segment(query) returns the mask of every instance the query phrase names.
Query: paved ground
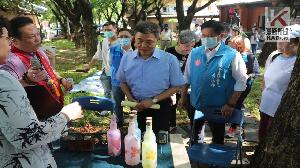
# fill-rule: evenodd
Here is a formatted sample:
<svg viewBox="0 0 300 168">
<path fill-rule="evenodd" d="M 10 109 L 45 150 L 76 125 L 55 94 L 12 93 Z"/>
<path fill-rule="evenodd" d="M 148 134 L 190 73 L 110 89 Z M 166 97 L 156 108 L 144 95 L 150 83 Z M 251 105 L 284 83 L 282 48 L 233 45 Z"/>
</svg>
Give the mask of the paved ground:
<svg viewBox="0 0 300 168">
<path fill-rule="evenodd" d="M 253 155 L 256 144 L 257 146 L 258 140 L 258 122 L 255 118 L 251 116 L 249 112 L 245 112 L 245 118 L 244 125 L 245 137 L 243 145 L 244 154 L 243 155 L 243 165 L 245 165 L 249 164 L 249 162 L 251 155 Z M 176 128 L 178 129 L 174 132 L 177 134 L 181 134 L 183 138 L 183 141 L 187 149 L 188 149 L 189 136 L 190 128 L 189 126 L 181 126 Z M 206 124 L 205 135 L 205 142 L 210 144 L 211 140 L 211 135 L 208 124 L 207 126 Z M 225 139 L 227 145 L 234 145 L 236 138 L 229 139 Z M 230 125 L 226 125 L 226 131 L 228 130 Z M 193 167 L 204 167 L 197 165 L 193 165 Z M 231 165 L 235 165 L 235 161 L 233 161 Z"/>
</svg>

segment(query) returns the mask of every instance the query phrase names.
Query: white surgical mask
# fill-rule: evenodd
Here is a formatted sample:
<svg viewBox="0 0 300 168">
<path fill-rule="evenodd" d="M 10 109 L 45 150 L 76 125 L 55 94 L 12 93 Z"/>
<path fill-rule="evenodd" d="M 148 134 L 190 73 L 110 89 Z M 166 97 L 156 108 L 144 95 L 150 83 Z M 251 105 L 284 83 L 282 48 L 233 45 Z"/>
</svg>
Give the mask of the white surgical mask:
<svg viewBox="0 0 300 168">
<path fill-rule="evenodd" d="M 204 47 L 207 48 L 213 48 L 217 46 L 218 44 L 218 42 L 217 37 L 207 37 L 205 38 L 201 38 L 202 45 L 206 46 Z"/>
</svg>

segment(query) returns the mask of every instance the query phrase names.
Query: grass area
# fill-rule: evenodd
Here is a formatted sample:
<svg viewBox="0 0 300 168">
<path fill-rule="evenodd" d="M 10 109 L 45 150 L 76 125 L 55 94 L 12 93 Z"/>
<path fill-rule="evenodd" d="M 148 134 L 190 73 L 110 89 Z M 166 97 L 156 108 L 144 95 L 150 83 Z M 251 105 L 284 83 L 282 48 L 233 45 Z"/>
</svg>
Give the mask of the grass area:
<svg viewBox="0 0 300 168">
<path fill-rule="evenodd" d="M 251 90 L 249 94 L 245 100 L 244 103 L 245 107 L 248 108 L 248 109 L 253 116 L 258 119 L 260 118 L 259 115 L 259 106 L 262 92 L 261 85 L 263 78 L 263 76 L 259 76 L 254 82 L 252 86 Z M 263 72 L 262 70 L 261 72 Z"/>
<path fill-rule="evenodd" d="M 85 56 L 85 49 L 76 49 L 74 43 L 67 40 L 56 40 L 58 41 L 47 42 L 42 45 L 45 46 L 56 46 L 56 63 L 55 68 L 58 73 L 63 77 L 73 78 L 75 84 L 79 83 L 80 81 L 96 72 L 98 68 L 100 69 L 102 63 L 96 63 L 96 65 L 87 73 L 80 72 L 76 72 L 76 69 L 82 69 L 84 64 L 86 64 L 92 59 Z M 109 122 L 110 118 L 106 117 L 100 117 L 99 114 L 92 111 L 84 110 L 84 118 L 76 123 L 72 123 L 76 126 L 85 126 L 86 123 L 89 122 L 95 126 L 107 126 Z M 81 92 L 75 93 L 66 93 L 64 99 L 65 97 L 65 104 L 69 104 L 74 97 L 85 96 L 93 96 L 96 94 Z M 101 94 L 97 95 L 101 97 Z"/>
</svg>

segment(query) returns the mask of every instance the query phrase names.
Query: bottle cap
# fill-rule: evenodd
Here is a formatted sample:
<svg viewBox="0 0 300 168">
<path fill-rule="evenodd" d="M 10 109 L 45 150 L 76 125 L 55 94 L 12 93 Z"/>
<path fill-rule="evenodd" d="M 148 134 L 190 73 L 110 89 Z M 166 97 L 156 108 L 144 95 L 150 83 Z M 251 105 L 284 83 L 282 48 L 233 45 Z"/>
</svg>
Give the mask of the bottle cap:
<svg viewBox="0 0 300 168">
<path fill-rule="evenodd" d="M 153 121 L 147 120 L 146 123 L 147 126 L 151 126 L 152 122 Z"/>
<path fill-rule="evenodd" d="M 131 113 L 132 114 L 136 115 L 137 114 L 137 110 L 132 110 Z"/>
<path fill-rule="evenodd" d="M 146 117 L 146 120 L 151 120 L 152 122 L 152 117 Z"/>
</svg>

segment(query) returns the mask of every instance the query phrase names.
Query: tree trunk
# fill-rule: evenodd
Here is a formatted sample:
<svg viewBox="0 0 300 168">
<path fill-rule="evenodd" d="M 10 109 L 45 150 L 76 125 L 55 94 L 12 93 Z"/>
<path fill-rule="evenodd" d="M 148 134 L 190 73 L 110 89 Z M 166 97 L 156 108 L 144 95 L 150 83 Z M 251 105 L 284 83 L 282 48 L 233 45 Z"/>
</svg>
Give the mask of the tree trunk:
<svg viewBox="0 0 300 168">
<path fill-rule="evenodd" d="M 260 54 L 258 58 L 258 63 L 259 61 L 260 66 L 264 66 L 268 57 L 273 51 L 277 50 L 277 47 L 276 42 L 267 42 L 263 45 L 262 50 L 262 52 Z"/>
<path fill-rule="evenodd" d="M 270 129 L 268 134 L 266 138 L 263 142 L 260 142 L 258 148 L 255 152 L 254 156 L 249 167 L 252 168 L 299 168 L 300 166 L 300 105 L 300 56 L 300 46 L 298 52 L 298 57 L 294 66 L 291 79 L 287 90 L 283 96 L 281 103 L 276 113 L 274 118 Z"/>
<path fill-rule="evenodd" d="M 161 28 L 162 31 L 163 27 L 163 21 L 160 10 L 162 8 L 156 7 L 156 11 L 155 15 L 157 20 L 158 20 L 160 28 Z"/>
<path fill-rule="evenodd" d="M 176 0 L 176 11 L 177 15 L 178 25 L 179 32 L 185 29 L 184 20 L 185 20 L 184 11 L 183 0 Z"/>
<path fill-rule="evenodd" d="M 217 0 L 210 0 L 206 2 L 207 3 L 200 7 L 197 7 L 197 4 L 199 0 L 193 0 L 191 1 L 192 3 L 190 7 L 188 8 L 187 12 L 187 16 L 184 15 L 184 10 L 183 1 L 185 0 L 176 0 L 176 8 L 178 24 L 179 32 L 186 29 L 190 29 L 190 25 L 195 14 L 196 13 L 204 9 Z"/>
<path fill-rule="evenodd" d="M 73 36 L 72 40 L 74 41 L 76 49 L 81 47 L 81 31 L 80 33 L 81 27 L 80 19 L 81 17 L 81 12 L 77 12 L 80 11 L 81 7 L 78 3 L 77 1 L 65 0 L 64 1 L 60 0 L 51 0 L 54 6 L 61 15 L 65 15 L 70 21 L 72 28 L 71 26 L 71 30 L 75 30 L 73 32 Z M 66 21 L 65 19 L 64 21 Z"/>
<path fill-rule="evenodd" d="M 77 48 L 81 48 L 82 45 L 81 42 L 82 44 L 81 40 L 82 36 L 81 38 L 81 24 L 77 25 L 74 25 L 74 28 L 73 41 L 75 43 L 75 47 Z"/>
<path fill-rule="evenodd" d="M 125 15 L 127 10 L 128 2 L 123 0 L 120 1 L 120 2 L 122 6 L 120 13 L 119 15 L 116 8 L 115 14 L 116 13 L 117 14 L 117 18 L 116 23 L 119 24 L 119 21 L 122 21 L 124 26 L 124 20 L 125 22 L 124 17 Z M 126 26 L 127 27 L 122 27 L 124 28 L 128 27 Z"/>
<path fill-rule="evenodd" d="M 80 10 L 81 10 L 83 26 L 85 43 L 86 52 L 88 57 L 92 57 L 96 51 L 97 49 L 97 39 L 95 26 L 93 20 L 92 8 L 90 3 L 89 0 L 78 0 L 78 4 L 81 6 Z"/>
</svg>

